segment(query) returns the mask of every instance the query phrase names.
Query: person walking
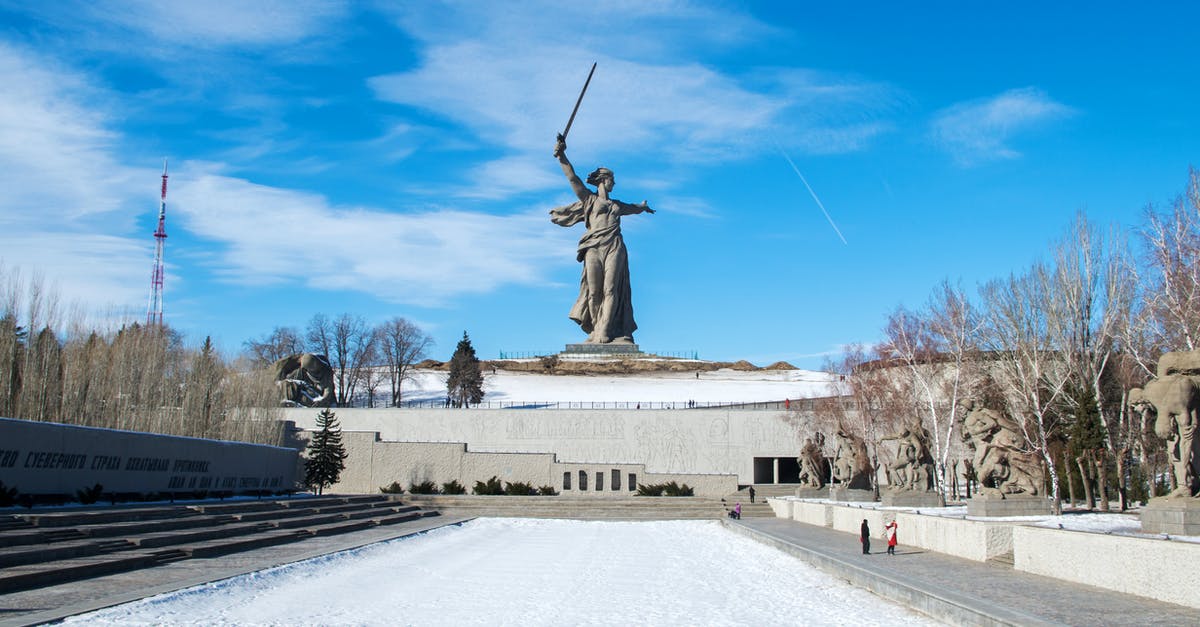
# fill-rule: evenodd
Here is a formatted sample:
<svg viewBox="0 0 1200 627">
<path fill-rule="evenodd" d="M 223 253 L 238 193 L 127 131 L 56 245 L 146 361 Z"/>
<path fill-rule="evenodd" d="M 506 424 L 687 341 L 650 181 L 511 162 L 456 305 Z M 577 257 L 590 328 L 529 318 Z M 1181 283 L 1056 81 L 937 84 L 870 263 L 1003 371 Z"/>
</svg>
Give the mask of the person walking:
<svg viewBox="0 0 1200 627">
<path fill-rule="evenodd" d="M 741 517 L 741 507 L 740 502 L 739 502 L 735 504 L 734 511 L 734 518 L 736 519 L 740 519 Z"/>
<path fill-rule="evenodd" d="M 755 502 L 755 490 L 753 486 L 750 486 L 748 490 L 749 497 L 752 504 Z"/>
<path fill-rule="evenodd" d="M 887 553 L 890 555 L 895 555 L 895 550 L 897 542 L 897 524 L 895 520 L 893 520 L 885 526 L 885 534 L 887 541 Z"/>
<path fill-rule="evenodd" d="M 862 547 L 862 553 L 865 555 L 870 553 L 870 531 L 867 519 L 863 519 L 860 531 L 860 540 Z"/>
</svg>

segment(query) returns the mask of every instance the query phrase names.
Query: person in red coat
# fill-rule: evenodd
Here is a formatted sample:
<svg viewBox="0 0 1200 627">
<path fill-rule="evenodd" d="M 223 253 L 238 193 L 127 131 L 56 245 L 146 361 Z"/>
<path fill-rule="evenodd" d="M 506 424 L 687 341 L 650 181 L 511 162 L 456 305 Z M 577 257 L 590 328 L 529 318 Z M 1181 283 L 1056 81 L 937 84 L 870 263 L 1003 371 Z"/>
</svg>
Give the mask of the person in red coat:
<svg viewBox="0 0 1200 627">
<path fill-rule="evenodd" d="M 897 542 L 897 524 L 895 520 L 885 525 L 885 533 L 887 541 L 887 553 L 890 555 L 895 555 L 895 550 Z"/>
</svg>

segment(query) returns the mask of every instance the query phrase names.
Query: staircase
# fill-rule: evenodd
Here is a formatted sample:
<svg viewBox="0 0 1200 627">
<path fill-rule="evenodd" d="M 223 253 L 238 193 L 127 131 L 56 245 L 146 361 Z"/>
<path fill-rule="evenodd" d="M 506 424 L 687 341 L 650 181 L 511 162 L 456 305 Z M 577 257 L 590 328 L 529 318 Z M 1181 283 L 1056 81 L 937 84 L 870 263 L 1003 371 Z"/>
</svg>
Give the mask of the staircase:
<svg viewBox="0 0 1200 627">
<path fill-rule="evenodd" d="M 722 499 L 726 504 L 727 508 L 732 509 L 737 503 L 741 504 L 742 518 L 763 517 L 775 518 L 775 513 L 767 502 L 768 497 L 794 496 L 796 485 L 792 484 L 756 484 L 752 486 L 755 490 L 755 503 L 750 503 L 749 489 L 750 485 L 726 496 Z"/>
<path fill-rule="evenodd" d="M 720 499 L 700 497 L 665 497 L 619 496 L 593 497 L 579 496 L 498 496 L 456 495 L 413 495 L 403 496 L 407 502 L 427 508 L 433 508 L 447 515 L 470 517 L 501 517 L 591 520 L 649 520 L 718 519 L 726 514 Z"/>
<path fill-rule="evenodd" d="M 132 508 L 120 507 L 28 513 L 0 517 L 0 594 L 30 588 L 148 567 L 179 560 L 210 557 L 311 538 L 412 521 L 439 513 L 396 501 L 385 495 L 364 495 Z"/>
</svg>

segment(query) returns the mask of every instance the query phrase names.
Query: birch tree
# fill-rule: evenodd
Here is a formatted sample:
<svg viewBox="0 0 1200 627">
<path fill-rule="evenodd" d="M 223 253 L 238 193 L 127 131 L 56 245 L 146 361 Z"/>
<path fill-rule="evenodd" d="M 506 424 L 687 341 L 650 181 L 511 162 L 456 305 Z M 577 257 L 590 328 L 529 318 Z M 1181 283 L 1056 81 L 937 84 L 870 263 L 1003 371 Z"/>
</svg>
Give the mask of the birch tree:
<svg viewBox="0 0 1200 627">
<path fill-rule="evenodd" d="M 1006 398 L 1009 410 L 1021 427 L 1025 442 L 1032 452 L 1041 456 L 1049 475 L 1055 512 L 1062 513 L 1057 467 L 1051 449 L 1051 439 L 1058 436 L 1062 416 L 1055 408 L 1060 406 L 1070 380 L 1069 372 L 1053 340 L 1049 321 L 1052 302 L 1048 293 L 1052 286 L 1051 269 L 1038 262 L 1027 274 L 989 282 L 982 290 L 985 315 L 981 336 L 982 344 L 991 354 L 990 369 Z"/>
</svg>

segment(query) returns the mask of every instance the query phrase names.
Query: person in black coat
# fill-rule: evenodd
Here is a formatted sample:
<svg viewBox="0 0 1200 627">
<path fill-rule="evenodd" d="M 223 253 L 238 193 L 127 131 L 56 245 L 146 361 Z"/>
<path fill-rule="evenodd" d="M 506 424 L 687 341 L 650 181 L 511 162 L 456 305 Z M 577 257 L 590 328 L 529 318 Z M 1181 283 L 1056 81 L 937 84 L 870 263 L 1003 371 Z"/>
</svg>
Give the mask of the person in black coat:
<svg viewBox="0 0 1200 627">
<path fill-rule="evenodd" d="M 864 519 L 861 526 L 860 533 L 860 540 L 862 547 L 862 554 L 870 554 L 870 531 L 867 519 Z"/>
</svg>

